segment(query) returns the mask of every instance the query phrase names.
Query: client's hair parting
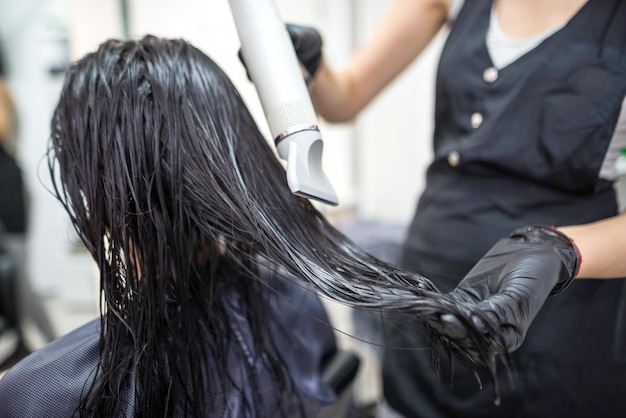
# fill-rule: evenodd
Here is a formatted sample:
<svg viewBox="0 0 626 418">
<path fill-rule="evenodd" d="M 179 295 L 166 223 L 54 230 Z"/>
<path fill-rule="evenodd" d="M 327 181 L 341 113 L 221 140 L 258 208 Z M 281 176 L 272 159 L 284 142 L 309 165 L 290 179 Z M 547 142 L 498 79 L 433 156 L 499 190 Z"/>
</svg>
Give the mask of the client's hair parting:
<svg viewBox="0 0 626 418">
<path fill-rule="evenodd" d="M 86 387 L 79 411 L 80 416 L 113 416 L 119 402 L 118 391 L 128 384 L 126 370 L 134 370 L 136 378 L 133 406 L 137 416 L 171 416 L 181 405 L 189 416 L 229 415 L 222 388 L 231 383 L 225 364 L 218 370 L 207 370 L 206 360 L 237 349 L 220 292 L 224 285 L 234 288 L 249 307 L 247 315 L 259 355 L 288 396 L 293 396 L 293 384 L 270 339 L 263 334 L 268 309 L 258 295 L 267 283 L 259 278 L 258 266 L 262 258 L 276 271 L 311 284 L 324 296 L 351 306 L 371 310 L 408 313 L 426 320 L 445 313 L 464 315 L 424 277 L 399 270 L 370 256 L 333 228 L 307 200 L 292 195 L 286 186 L 285 173 L 230 80 L 209 57 L 183 40 L 163 40 L 150 36 L 137 41 L 108 41 L 70 67 L 53 120 L 48 162 L 56 194 L 66 208 L 77 231 L 98 264 L 100 274 L 102 323 L 99 369 L 91 387 Z M 491 365 L 489 342 L 466 321 L 470 334 L 460 342 L 436 337 L 468 364 Z M 247 406 L 250 412 L 260 414 L 253 399 Z M 259 382 L 249 376 L 253 394 Z M 196 369 L 193 380 L 183 378 Z M 216 342 L 213 346 L 205 344 L 207 338 Z"/>
</svg>

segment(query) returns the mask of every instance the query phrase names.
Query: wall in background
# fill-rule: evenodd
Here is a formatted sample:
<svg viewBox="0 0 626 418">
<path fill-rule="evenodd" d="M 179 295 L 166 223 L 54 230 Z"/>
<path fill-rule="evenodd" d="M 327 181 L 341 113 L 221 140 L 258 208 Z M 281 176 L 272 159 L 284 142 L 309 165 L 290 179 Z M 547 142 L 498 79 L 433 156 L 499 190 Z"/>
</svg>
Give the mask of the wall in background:
<svg viewBox="0 0 626 418">
<path fill-rule="evenodd" d="M 91 279 L 92 266 L 89 260 L 76 250 L 75 237 L 64 210 L 49 191 L 50 186 L 48 170 L 45 155 L 49 135 L 51 114 L 56 103 L 63 79 L 63 71 L 69 60 L 68 48 L 70 21 L 66 0 L 0 0 L 0 34 L 6 54 L 8 83 L 16 103 L 18 118 L 18 144 L 17 153 L 28 191 L 30 214 L 28 248 L 28 274 L 35 288 L 44 293 L 56 293 L 61 289 L 65 300 L 80 303 L 84 300 L 84 295 L 94 291 Z"/>
</svg>

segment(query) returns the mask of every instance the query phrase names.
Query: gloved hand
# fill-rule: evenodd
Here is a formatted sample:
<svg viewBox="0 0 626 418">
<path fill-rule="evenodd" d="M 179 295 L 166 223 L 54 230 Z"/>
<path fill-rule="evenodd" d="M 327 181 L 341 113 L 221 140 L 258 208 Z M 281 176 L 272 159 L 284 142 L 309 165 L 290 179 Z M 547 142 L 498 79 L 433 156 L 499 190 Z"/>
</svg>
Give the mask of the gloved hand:
<svg viewBox="0 0 626 418">
<path fill-rule="evenodd" d="M 315 74 L 320 65 L 322 57 L 322 39 L 320 34 L 316 29 L 309 27 L 293 24 L 286 24 L 286 27 L 292 41 L 298 59 L 303 69 L 303 75 L 307 83 Z M 246 70 L 249 79 L 251 79 L 240 48 L 238 55 Z"/>
<path fill-rule="evenodd" d="M 541 226 L 529 226 L 514 231 L 509 237 L 496 243 L 449 295 L 468 317 L 460 319 L 451 314 L 443 315 L 437 328 L 441 332 L 456 341 L 463 340 L 469 332 L 464 324 L 468 320 L 492 342 L 490 346 L 494 355 L 513 351 L 521 345 L 530 325 L 549 295 L 560 293 L 566 289 L 578 272 L 581 262 L 581 258 L 577 248 L 567 236 L 553 228 Z"/>
</svg>

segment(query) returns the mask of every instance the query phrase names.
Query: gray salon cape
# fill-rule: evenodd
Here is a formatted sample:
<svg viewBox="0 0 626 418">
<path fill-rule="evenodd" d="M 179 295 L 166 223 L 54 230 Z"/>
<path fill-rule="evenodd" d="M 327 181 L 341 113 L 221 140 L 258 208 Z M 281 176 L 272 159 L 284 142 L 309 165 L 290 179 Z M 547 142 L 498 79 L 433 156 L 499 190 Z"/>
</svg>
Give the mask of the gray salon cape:
<svg viewBox="0 0 626 418">
<path fill-rule="evenodd" d="M 268 332 L 272 332 L 277 347 L 295 384 L 299 399 L 282 399 L 282 407 L 278 412 L 275 405 L 281 395 L 273 380 L 260 365 L 256 371 L 266 384 L 262 386 L 261 400 L 267 417 L 279 416 L 294 417 L 315 417 L 323 407 L 333 404 L 336 400 L 335 392 L 320 381 L 320 371 L 324 358 L 335 351 L 335 339 L 323 306 L 315 294 L 296 285 L 283 281 L 273 280 L 272 284 L 276 292 L 269 292 L 268 297 L 275 322 L 268 325 Z M 23 360 L 11 369 L 0 381 L 0 418 L 66 418 L 74 416 L 82 392 L 91 382 L 98 362 L 100 320 L 95 320 L 56 340 Z M 235 293 L 225 289 L 222 295 L 227 301 L 228 313 L 231 318 L 230 325 L 249 356 L 253 356 L 254 348 L 250 343 L 249 329 L 245 316 L 246 307 Z M 115 417 L 133 417 L 134 371 L 129 370 L 130 377 L 120 394 L 119 407 Z M 246 383 L 247 373 L 242 361 L 233 353 L 228 359 L 231 378 L 246 388 L 246 396 L 251 402 L 252 396 Z M 227 395 L 231 417 L 249 417 L 251 413 L 243 411 L 239 392 Z M 183 417 L 180 411 L 174 416 Z"/>
</svg>

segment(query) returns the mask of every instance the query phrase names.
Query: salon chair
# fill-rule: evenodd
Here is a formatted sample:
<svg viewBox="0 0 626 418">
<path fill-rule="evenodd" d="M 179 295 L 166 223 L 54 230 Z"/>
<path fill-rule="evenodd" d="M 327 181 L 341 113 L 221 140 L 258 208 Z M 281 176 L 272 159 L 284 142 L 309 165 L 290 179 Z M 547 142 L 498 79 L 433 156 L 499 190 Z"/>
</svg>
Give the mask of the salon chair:
<svg viewBox="0 0 626 418">
<path fill-rule="evenodd" d="M 337 403 L 325 408 L 318 416 L 318 418 L 348 418 L 352 407 L 353 384 L 359 368 L 360 360 L 358 356 L 352 352 L 339 349 L 326 358 L 322 365 L 322 382 L 332 388 L 337 395 Z"/>
</svg>

